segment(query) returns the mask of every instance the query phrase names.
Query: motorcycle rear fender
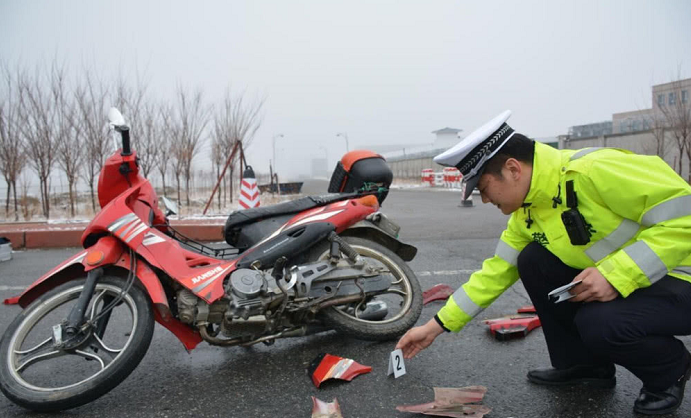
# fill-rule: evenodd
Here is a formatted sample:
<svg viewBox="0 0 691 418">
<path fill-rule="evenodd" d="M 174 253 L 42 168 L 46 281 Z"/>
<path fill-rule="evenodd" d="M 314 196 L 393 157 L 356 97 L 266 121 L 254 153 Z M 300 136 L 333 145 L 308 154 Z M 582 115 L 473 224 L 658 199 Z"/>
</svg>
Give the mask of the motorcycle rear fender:
<svg viewBox="0 0 691 418">
<path fill-rule="evenodd" d="M 382 245 L 390 249 L 402 258 L 406 262 L 413 260 L 416 255 L 417 251 L 416 247 L 402 242 L 396 237 L 392 235 L 369 220 L 363 220 L 342 231 L 340 235 L 357 237 L 369 239 Z"/>
<path fill-rule="evenodd" d="M 82 251 L 59 265 L 36 281 L 19 296 L 18 303 L 23 309 L 41 295 L 54 288 L 69 281 L 85 276 L 87 271 L 98 267 L 111 267 L 110 273 L 118 275 L 127 275 L 130 268 L 131 258 L 128 251 L 124 251 L 124 245 L 112 236 L 108 236 L 100 239 L 94 246 Z M 183 324 L 173 317 L 170 310 L 165 292 L 158 277 L 147 263 L 141 260 L 137 260 L 136 271 L 137 278 L 145 289 L 155 307 L 154 312 L 156 321 L 169 330 L 180 340 L 188 351 L 196 347 L 202 339 L 198 332 Z M 104 256 L 101 262 L 91 265 L 87 263 L 88 252 L 102 251 Z"/>
</svg>

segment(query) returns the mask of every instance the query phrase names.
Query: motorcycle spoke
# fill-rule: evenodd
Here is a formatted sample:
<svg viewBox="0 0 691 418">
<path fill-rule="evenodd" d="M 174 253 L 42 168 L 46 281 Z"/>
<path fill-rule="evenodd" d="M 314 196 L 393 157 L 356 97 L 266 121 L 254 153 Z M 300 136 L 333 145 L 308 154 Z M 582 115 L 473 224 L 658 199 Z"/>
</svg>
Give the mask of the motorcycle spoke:
<svg viewBox="0 0 691 418">
<path fill-rule="evenodd" d="M 397 280 L 392 282 L 391 285 L 395 285 L 400 284 L 402 283 L 404 279 L 402 277 Z"/>
<path fill-rule="evenodd" d="M 99 356 L 95 354 L 80 350 L 75 350 L 74 353 L 79 356 L 83 357 L 88 360 L 94 360 L 98 361 L 101 367 L 101 370 L 105 369 L 106 365 L 102 358 Z"/>
<path fill-rule="evenodd" d="M 31 353 L 33 351 L 38 350 L 51 343 L 53 339 L 49 337 L 44 341 L 35 346 L 34 347 L 27 350 L 14 350 L 14 353 L 22 355 Z"/>
<path fill-rule="evenodd" d="M 27 359 L 14 369 L 17 373 L 21 372 L 31 365 L 44 360 L 49 360 L 66 354 L 62 351 L 54 349 L 51 346 L 50 350 L 45 350 L 36 354 L 27 356 Z M 14 352 L 17 353 L 17 351 Z"/>
<path fill-rule="evenodd" d="M 97 294 L 92 300 L 89 310 L 89 315 L 88 315 L 90 320 L 93 321 L 97 313 L 97 309 L 98 304 L 107 292 L 105 291 L 107 290 L 103 290 Z M 105 301 L 104 304 L 105 306 Z"/>
<path fill-rule="evenodd" d="M 102 352 L 110 357 L 111 361 L 122 351 L 122 347 L 121 349 L 114 349 L 107 346 L 99 336 L 94 335 L 90 346 L 94 352 Z"/>
<path fill-rule="evenodd" d="M 402 290 L 398 289 L 393 289 L 389 288 L 385 293 L 393 293 L 398 294 L 402 296 L 407 296 L 408 294 L 408 293 Z"/>
</svg>

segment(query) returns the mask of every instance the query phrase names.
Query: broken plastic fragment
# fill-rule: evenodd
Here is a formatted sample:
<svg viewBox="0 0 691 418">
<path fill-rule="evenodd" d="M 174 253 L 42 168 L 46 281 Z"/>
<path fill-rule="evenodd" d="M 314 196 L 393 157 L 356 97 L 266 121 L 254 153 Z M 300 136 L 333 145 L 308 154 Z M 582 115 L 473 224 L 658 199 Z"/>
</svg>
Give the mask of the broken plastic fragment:
<svg viewBox="0 0 691 418">
<path fill-rule="evenodd" d="M 482 400 L 487 390 L 485 386 L 471 386 L 460 388 L 434 388 L 435 396 L 434 402 L 417 405 L 408 405 L 395 407 L 397 410 L 403 412 L 409 412 L 448 417 L 462 418 L 481 418 L 492 410 L 488 407 L 474 403 Z"/>
<path fill-rule="evenodd" d="M 334 378 L 349 381 L 361 374 L 369 373 L 372 369 L 372 367 L 359 364 L 353 360 L 331 355 L 325 353 L 321 353 L 313 360 L 308 369 L 310 375 L 314 384 L 318 389 L 323 381 Z"/>
<path fill-rule="evenodd" d="M 532 305 L 528 305 L 530 306 L 524 306 L 518 309 L 517 312 L 517 313 L 522 314 L 520 313 L 531 314 L 536 314 L 536 310 L 534 306 Z"/>
<path fill-rule="evenodd" d="M 311 418 L 343 418 L 341 411 L 340 406 L 336 398 L 333 399 L 333 402 L 329 403 L 320 400 L 312 395 L 313 409 Z"/>
<path fill-rule="evenodd" d="M 3 303 L 6 305 L 11 305 L 18 304 L 18 303 L 20 296 L 17 296 L 6 299 L 5 299 Z"/>
<path fill-rule="evenodd" d="M 438 284 L 423 292 L 423 306 L 433 301 L 440 300 L 446 300 L 449 296 L 453 294 L 453 290 L 450 286 L 443 284 Z"/>
<path fill-rule="evenodd" d="M 516 338 L 524 337 L 531 331 L 536 328 L 542 326 L 539 317 L 535 315 L 530 315 L 520 314 L 505 317 L 487 320 L 484 321 L 489 327 L 490 332 L 497 340 L 504 341 Z"/>
</svg>

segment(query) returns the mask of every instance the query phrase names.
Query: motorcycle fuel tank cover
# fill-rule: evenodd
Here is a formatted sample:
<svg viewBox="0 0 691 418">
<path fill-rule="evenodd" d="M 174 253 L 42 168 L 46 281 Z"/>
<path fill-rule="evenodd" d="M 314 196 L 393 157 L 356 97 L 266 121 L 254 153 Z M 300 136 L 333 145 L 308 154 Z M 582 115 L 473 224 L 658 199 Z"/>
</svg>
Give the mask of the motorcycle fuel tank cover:
<svg viewBox="0 0 691 418">
<path fill-rule="evenodd" d="M 313 382 L 317 388 L 325 381 L 332 378 L 350 381 L 359 375 L 371 372 L 373 367 L 362 365 L 351 359 L 344 358 L 324 353 L 321 353 L 314 359 L 308 368 L 308 370 Z"/>
</svg>

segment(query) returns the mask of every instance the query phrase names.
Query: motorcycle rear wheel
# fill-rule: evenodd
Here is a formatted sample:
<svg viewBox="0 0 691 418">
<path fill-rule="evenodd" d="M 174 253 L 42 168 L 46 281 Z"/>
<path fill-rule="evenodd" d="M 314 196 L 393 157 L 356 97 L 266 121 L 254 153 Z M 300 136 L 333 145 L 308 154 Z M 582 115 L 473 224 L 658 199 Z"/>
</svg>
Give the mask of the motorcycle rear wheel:
<svg viewBox="0 0 691 418">
<path fill-rule="evenodd" d="M 61 322 L 74 304 L 82 291 L 86 279 L 70 281 L 44 294 L 22 311 L 6 330 L 0 342 L 0 390 L 13 402 L 27 409 L 43 412 L 64 410 L 85 404 L 103 395 L 114 388 L 132 372 L 143 358 L 150 344 L 154 328 L 154 317 L 150 301 L 144 290 L 133 284 L 118 303 L 116 299 L 126 285 L 126 279 L 114 276 L 103 276 L 99 281 L 86 310 L 85 319 L 92 319 L 112 302 L 116 303 L 111 312 L 94 321 L 104 330 L 94 327 L 79 337 L 66 341 L 70 347 L 62 348 L 56 346 L 52 327 Z"/>
<path fill-rule="evenodd" d="M 399 337 L 415 324 L 419 317 L 422 309 L 422 292 L 417 278 L 407 263 L 391 250 L 379 244 L 364 238 L 344 236 L 343 239 L 369 263 L 374 265 L 392 276 L 392 284 L 385 295 L 376 296 L 377 300 L 386 302 L 389 309 L 399 308 L 399 310 L 380 320 L 368 320 L 357 317 L 358 308 L 364 308 L 364 304 L 360 306 L 356 303 L 345 306 L 327 307 L 320 312 L 325 323 L 342 333 L 359 339 L 375 341 L 390 340 Z M 310 260 L 321 260 L 328 259 L 329 253 L 327 246 L 321 245 L 311 252 Z M 398 303 L 398 297 L 391 300 L 384 300 L 391 295 L 399 295 L 402 300 Z M 341 263 L 347 263 L 344 259 Z"/>
</svg>

